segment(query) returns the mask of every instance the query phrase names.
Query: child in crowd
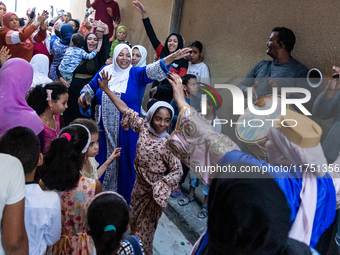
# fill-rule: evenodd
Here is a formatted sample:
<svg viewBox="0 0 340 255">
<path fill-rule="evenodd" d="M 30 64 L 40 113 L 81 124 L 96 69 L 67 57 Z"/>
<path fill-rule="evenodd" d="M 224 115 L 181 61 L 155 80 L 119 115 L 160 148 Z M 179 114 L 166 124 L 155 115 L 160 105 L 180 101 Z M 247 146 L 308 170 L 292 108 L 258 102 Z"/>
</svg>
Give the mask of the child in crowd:
<svg viewBox="0 0 340 255">
<path fill-rule="evenodd" d="M 191 53 L 188 58 L 189 62 L 187 74 L 192 74 L 196 76 L 198 81 L 198 82 L 203 83 L 210 85 L 210 74 L 208 66 L 203 62 L 202 57 L 203 46 L 201 42 L 197 41 L 193 41 L 189 46 L 192 50 Z"/>
<path fill-rule="evenodd" d="M 107 168 L 116 158 L 120 156 L 121 148 L 116 148 L 109 158 L 98 168 L 99 165 L 95 158 L 98 153 L 99 149 L 98 141 L 99 137 L 99 127 L 97 123 L 91 119 L 79 118 L 75 120 L 70 124 L 81 124 L 88 128 L 90 132 L 91 136 L 91 142 L 88 149 L 85 154 L 85 157 L 82 170 L 80 171 L 81 175 L 89 178 L 96 179 L 96 180 L 100 179 L 103 174 Z"/>
<path fill-rule="evenodd" d="M 40 254 L 45 254 L 46 248 L 54 244 L 59 240 L 61 231 L 61 219 L 60 200 L 58 194 L 53 191 L 43 191 L 38 184 L 34 182 L 34 178 L 37 166 L 43 165 L 43 157 L 40 151 L 40 143 L 38 138 L 31 129 L 24 127 L 15 127 L 6 132 L 0 141 L 0 152 L 12 155 L 20 160 L 24 169 L 26 186 L 25 209 L 25 225 L 29 243 L 29 254 L 33 255 Z"/>
<path fill-rule="evenodd" d="M 122 127 L 126 130 L 130 128 L 139 135 L 136 147 L 136 154 L 134 164 L 136 172 L 136 180 L 131 194 L 130 219 L 131 234 L 136 235 L 142 242 L 146 254 L 152 254 L 153 248 L 153 240 L 157 225 L 162 213 L 163 209 L 167 204 L 172 190 L 176 188 L 182 175 L 182 168 L 179 159 L 175 157 L 165 145 L 166 139 L 169 135 L 167 132 L 174 114 L 171 105 L 165 102 L 156 102 L 149 110 L 147 114 L 147 122 L 140 118 L 138 113 L 131 109 L 109 89 L 108 82 L 110 79 L 105 71 L 101 71 L 102 82 L 98 80 L 99 86 L 108 96 L 118 109 L 123 115 L 121 123 Z"/>
<path fill-rule="evenodd" d="M 85 50 L 81 49 L 84 45 L 85 41 L 83 36 L 79 34 L 73 34 L 71 38 L 71 40 L 70 47 L 68 47 L 62 60 L 58 68 L 62 77 L 70 84 L 71 84 L 73 76 L 73 73 L 80 63 L 81 63 L 82 59 L 85 59 L 90 60 L 94 58 L 100 50 L 102 42 L 103 41 L 99 39 L 97 49 L 92 51 L 93 52 L 87 53 Z"/>
<path fill-rule="evenodd" d="M 69 95 L 68 94 L 68 89 L 64 85 L 59 82 L 55 82 L 44 85 L 39 85 L 31 89 L 28 93 L 27 102 L 30 107 L 34 109 L 41 119 L 44 125 L 45 139 L 45 144 L 44 153 L 46 153 L 49 148 L 52 141 L 58 136 L 60 129 L 60 116 L 65 110 L 68 106 L 67 105 Z"/>
<path fill-rule="evenodd" d="M 62 129 L 60 133 L 60 137 L 52 141 L 49 151 L 45 155 L 43 167 L 44 174 L 42 178 L 41 185 L 50 190 L 55 190 L 58 194 L 61 200 L 62 226 L 60 239 L 51 249 L 51 254 L 92 254 L 93 250 L 93 246 L 90 237 L 86 234 L 87 226 L 86 220 L 87 214 L 87 209 L 90 201 L 97 193 L 101 192 L 101 186 L 100 181 L 81 176 L 79 172 L 82 168 L 85 152 L 87 151 L 91 141 L 91 136 L 89 131 L 85 126 L 78 124 L 73 124 Z"/>
<path fill-rule="evenodd" d="M 104 255 L 108 254 L 113 255 L 131 255 L 144 254 L 139 240 L 133 236 L 128 236 L 126 239 L 122 240 L 122 235 L 128 230 L 129 216 L 129 211 L 128 206 L 124 198 L 116 192 L 109 191 L 103 192 L 96 196 L 90 203 L 87 214 L 88 228 L 89 228 L 88 233 L 94 241 L 96 249 L 97 255 Z"/>
<path fill-rule="evenodd" d="M 187 74 L 182 77 L 182 81 L 184 92 L 186 102 L 196 109 L 197 110 L 201 109 L 200 108 L 200 97 L 198 93 L 198 85 L 196 76 L 192 74 Z M 176 105 L 173 99 L 172 100 L 170 104 L 174 109 L 174 117 L 171 124 L 171 131 L 172 133 L 175 129 L 179 112 L 179 110 Z M 182 165 L 183 171 L 183 175 L 179 183 L 180 185 L 185 182 L 185 179 L 189 170 L 189 168 L 183 164 Z M 177 187 L 171 194 L 172 197 L 178 197 L 181 195 L 181 191 L 180 187 Z"/>
<path fill-rule="evenodd" d="M 182 82 L 184 91 L 185 99 L 194 109 L 199 110 L 200 108 L 200 94 L 198 94 L 198 88 L 197 77 L 191 74 L 187 74 L 182 77 Z M 170 103 L 174 110 L 174 116 L 171 125 L 171 132 L 175 129 L 179 112 L 179 110 L 176 105 L 173 99 L 172 99 L 171 103 Z"/>
</svg>

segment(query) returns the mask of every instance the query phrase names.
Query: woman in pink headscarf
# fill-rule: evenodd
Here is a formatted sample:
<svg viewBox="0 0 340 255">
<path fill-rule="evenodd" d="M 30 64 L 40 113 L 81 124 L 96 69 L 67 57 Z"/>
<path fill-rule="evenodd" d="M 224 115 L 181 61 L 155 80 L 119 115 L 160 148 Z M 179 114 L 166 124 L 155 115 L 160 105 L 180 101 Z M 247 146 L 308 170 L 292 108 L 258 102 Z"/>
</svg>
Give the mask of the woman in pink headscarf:
<svg viewBox="0 0 340 255">
<path fill-rule="evenodd" d="M 41 142 L 41 148 L 44 148 L 44 137 L 43 124 L 40 118 L 34 110 L 30 107 L 28 105 L 25 99 L 26 94 L 30 88 L 33 78 L 33 69 L 27 61 L 18 58 L 7 60 L 0 70 L 0 122 L 0 139 L 5 133 L 5 132 L 14 127 L 21 126 L 30 128 L 39 138 Z"/>
<path fill-rule="evenodd" d="M 7 46 L 10 51 L 12 58 L 17 57 L 25 59 L 29 62 L 33 55 L 33 42 L 41 42 L 45 40 L 46 36 L 46 28 L 44 24 L 45 21 L 48 17 L 48 12 L 44 11 L 42 15 L 38 15 L 37 20 L 31 25 L 20 30 L 19 29 L 19 19 L 17 15 L 12 12 L 6 13 L 3 17 L 3 27 L 0 31 L 0 48 L 3 46 Z M 34 33 L 39 27 L 39 32 L 34 35 Z"/>
</svg>

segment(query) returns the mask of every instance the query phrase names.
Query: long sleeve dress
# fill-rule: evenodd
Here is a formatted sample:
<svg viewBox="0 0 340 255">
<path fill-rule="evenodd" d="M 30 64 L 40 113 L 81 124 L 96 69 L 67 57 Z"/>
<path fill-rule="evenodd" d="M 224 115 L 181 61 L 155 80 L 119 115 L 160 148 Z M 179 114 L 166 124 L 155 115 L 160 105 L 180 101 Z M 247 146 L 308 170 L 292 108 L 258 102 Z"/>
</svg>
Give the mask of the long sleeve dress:
<svg viewBox="0 0 340 255">
<path fill-rule="evenodd" d="M 96 98 L 95 115 L 95 119 L 99 126 L 99 153 L 95 158 L 101 166 L 117 147 L 122 147 L 121 156 L 114 161 L 106 170 L 105 173 L 100 180 L 103 184 L 103 189 L 116 191 L 124 197 L 129 204 L 130 202 L 131 193 L 135 179 L 135 171 L 134 166 L 135 152 L 138 135 L 130 129 L 126 131 L 120 126 L 120 122 L 122 115 L 108 97 L 99 87 L 98 82 L 99 78 L 101 81 L 100 70 L 88 84 L 84 86 L 81 92 L 89 92 L 92 98 Z M 162 70 L 159 61 L 144 67 L 132 67 L 129 72 L 129 78 L 127 84 L 127 88 L 125 93 L 118 93 L 114 91 L 115 94 L 126 103 L 128 107 L 139 113 L 140 107 L 138 97 L 140 91 L 145 89 L 146 85 L 154 79 L 159 80 L 165 79 L 166 75 Z"/>
<path fill-rule="evenodd" d="M 166 139 L 154 140 L 149 137 L 149 131 L 147 127 L 147 122 L 140 118 L 137 112 L 133 111 L 132 109 L 128 109 L 125 113 L 121 123 L 124 129 L 130 128 L 139 135 L 136 148 L 136 155 L 134 164 L 136 171 L 136 181 L 133 188 L 131 196 L 130 215 L 130 223 L 131 233 L 142 241 L 145 254 L 152 254 L 153 242 L 153 238 L 157 227 L 158 221 L 161 216 L 163 208 L 167 205 L 171 193 L 177 186 L 183 173 L 181 163 L 179 159 L 175 157 L 165 145 Z"/>
<path fill-rule="evenodd" d="M 46 30 L 39 29 L 39 33 L 34 33 L 37 29 L 36 25 L 31 25 L 20 30 L 16 31 L 10 29 L 6 27 L 0 30 L 0 47 L 7 46 L 9 50 L 9 54 L 11 54 L 11 58 L 22 58 L 29 62 L 32 59 L 34 46 L 33 43 L 40 42 L 44 41 L 46 37 Z"/>
</svg>

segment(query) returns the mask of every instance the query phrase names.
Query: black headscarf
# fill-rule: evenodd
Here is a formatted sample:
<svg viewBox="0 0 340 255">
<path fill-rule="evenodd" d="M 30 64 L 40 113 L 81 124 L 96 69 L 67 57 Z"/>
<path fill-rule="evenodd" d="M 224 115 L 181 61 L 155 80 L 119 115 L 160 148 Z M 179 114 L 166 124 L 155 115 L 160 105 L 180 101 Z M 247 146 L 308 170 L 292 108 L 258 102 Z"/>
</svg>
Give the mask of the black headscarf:
<svg viewBox="0 0 340 255">
<path fill-rule="evenodd" d="M 84 60 L 84 59 L 81 61 L 86 63 L 86 67 L 90 74 L 96 74 L 102 66 L 100 62 L 102 61 L 98 60 L 100 53 L 99 53 L 91 60 Z M 85 36 L 83 48 L 87 53 L 91 53 L 90 52 L 88 48 L 87 40 L 90 35 L 94 35 L 97 37 L 94 33 L 89 33 Z"/>
<path fill-rule="evenodd" d="M 176 51 L 183 48 L 183 37 L 179 34 L 175 33 L 171 33 L 167 38 L 165 42 L 164 46 L 161 52 L 160 57 L 161 59 L 169 55 L 170 54 L 169 52 L 168 45 L 168 41 L 171 36 L 174 35 L 176 36 L 178 41 L 178 45 Z"/>
<path fill-rule="evenodd" d="M 310 250 L 308 246 L 297 241 L 288 242 L 288 235 L 291 224 L 290 221 L 290 211 L 286 197 L 276 182 L 269 173 L 264 174 L 260 173 L 249 173 L 242 175 L 235 173 L 228 173 L 228 176 L 216 176 L 221 178 L 214 178 L 210 187 L 208 206 L 209 215 L 208 218 L 208 225 L 209 235 L 208 244 L 204 254 L 224 255 L 243 254 L 273 255 L 286 254 L 311 254 Z M 229 165 L 235 167 L 239 173 L 242 166 L 254 166 L 245 162 L 236 162 Z M 292 242 L 296 246 L 292 248 L 288 248 Z M 298 249 L 299 253 L 295 253 Z"/>
</svg>

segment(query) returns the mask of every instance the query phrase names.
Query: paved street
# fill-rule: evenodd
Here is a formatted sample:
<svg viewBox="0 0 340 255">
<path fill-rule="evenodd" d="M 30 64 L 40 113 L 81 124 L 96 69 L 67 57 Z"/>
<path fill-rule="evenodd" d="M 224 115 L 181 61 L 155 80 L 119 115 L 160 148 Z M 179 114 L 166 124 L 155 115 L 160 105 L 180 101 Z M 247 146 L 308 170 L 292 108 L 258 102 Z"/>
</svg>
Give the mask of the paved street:
<svg viewBox="0 0 340 255">
<path fill-rule="evenodd" d="M 163 213 L 159 221 L 155 236 L 153 246 L 154 244 L 154 255 L 189 255 L 192 248 L 192 244 L 188 243 L 188 241 L 173 223 L 169 220 L 167 216 Z M 181 242 L 184 242 L 184 245 L 181 245 Z"/>
</svg>

